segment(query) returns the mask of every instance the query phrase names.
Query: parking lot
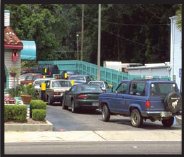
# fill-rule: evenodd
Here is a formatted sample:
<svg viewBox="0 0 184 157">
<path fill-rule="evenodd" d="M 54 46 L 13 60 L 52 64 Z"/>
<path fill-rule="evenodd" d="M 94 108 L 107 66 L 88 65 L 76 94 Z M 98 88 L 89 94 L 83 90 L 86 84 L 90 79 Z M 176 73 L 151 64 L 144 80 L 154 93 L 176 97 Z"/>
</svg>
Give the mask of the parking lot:
<svg viewBox="0 0 184 157">
<path fill-rule="evenodd" d="M 167 130 L 167 129 L 163 127 L 162 123 L 158 121 L 154 122 L 147 120 L 144 124 L 142 128 L 136 128 L 131 126 L 129 117 L 127 117 L 116 115 L 111 116 L 111 117 L 109 122 L 103 122 L 101 117 L 102 117 L 100 112 L 99 111 L 93 112 L 83 110 L 78 112 L 79 113 L 73 113 L 69 110 L 63 110 L 61 105 L 59 104 L 55 104 L 53 105 L 48 105 L 47 108 L 47 114 L 46 119 L 52 123 L 54 127 L 54 131 L 98 131 L 96 130 L 101 131 L 101 130 L 105 131 L 126 130 L 130 131 L 130 130 L 134 131 L 139 130 Z M 180 130 L 182 125 L 178 125 L 175 121 L 175 123 L 170 129 L 169 127 L 168 130 Z"/>
</svg>

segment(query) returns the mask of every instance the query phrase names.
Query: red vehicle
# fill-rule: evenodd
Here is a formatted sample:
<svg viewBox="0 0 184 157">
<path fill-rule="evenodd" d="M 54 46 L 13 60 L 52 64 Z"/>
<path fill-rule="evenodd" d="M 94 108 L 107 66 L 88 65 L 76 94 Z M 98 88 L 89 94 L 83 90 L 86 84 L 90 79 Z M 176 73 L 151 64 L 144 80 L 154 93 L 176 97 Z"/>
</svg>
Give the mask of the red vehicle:
<svg viewBox="0 0 184 157">
<path fill-rule="evenodd" d="M 43 78 L 43 75 L 38 73 L 30 73 L 30 74 L 26 76 L 24 80 L 20 81 L 20 84 L 24 85 L 28 84 L 32 84 L 34 81 L 35 80 L 39 78 Z"/>
</svg>

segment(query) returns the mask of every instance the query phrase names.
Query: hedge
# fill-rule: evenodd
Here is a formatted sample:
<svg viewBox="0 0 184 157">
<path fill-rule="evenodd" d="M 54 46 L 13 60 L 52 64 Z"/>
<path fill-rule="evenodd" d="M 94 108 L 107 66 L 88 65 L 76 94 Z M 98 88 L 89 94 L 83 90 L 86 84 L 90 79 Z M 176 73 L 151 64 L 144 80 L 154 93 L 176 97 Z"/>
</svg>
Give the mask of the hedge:
<svg viewBox="0 0 184 157">
<path fill-rule="evenodd" d="M 30 108 L 31 110 L 36 109 L 45 109 L 46 111 L 46 106 L 47 106 L 46 102 L 45 102 L 41 100 L 32 100 L 30 103 Z"/>
<path fill-rule="evenodd" d="M 33 109 L 32 112 L 32 119 L 38 121 L 45 121 L 46 114 L 46 110 L 42 109 Z"/>
<path fill-rule="evenodd" d="M 26 116 L 27 118 L 27 106 L 25 105 L 5 105 L 4 110 L 4 118 L 5 122 L 10 121 L 21 122 L 25 122 L 27 121 Z"/>
</svg>

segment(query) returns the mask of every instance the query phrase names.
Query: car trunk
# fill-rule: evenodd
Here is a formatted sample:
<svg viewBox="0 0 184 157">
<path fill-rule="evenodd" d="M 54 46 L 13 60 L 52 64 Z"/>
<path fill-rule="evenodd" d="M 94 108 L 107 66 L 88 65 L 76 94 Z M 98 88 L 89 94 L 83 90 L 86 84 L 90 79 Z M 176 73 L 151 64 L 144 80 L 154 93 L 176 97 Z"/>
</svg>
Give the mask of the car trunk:
<svg viewBox="0 0 184 157">
<path fill-rule="evenodd" d="M 164 99 L 166 98 L 162 96 L 156 96 L 154 97 L 150 97 L 151 108 L 150 106 L 149 110 L 152 111 L 160 111 L 165 110 Z"/>
</svg>

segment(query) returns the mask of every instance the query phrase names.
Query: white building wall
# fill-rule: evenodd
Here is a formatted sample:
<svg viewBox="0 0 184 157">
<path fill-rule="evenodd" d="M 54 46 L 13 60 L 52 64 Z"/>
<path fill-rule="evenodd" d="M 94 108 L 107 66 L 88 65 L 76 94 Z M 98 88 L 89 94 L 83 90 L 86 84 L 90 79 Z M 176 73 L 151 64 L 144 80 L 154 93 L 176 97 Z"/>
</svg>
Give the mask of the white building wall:
<svg viewBox="0 0 184 157">
<path fill-rule="evenodd" d="M 8 71 L 11 66 L 12 67 L 19 67 L 21 71 L 21 64 L 20 53 L 18 50 L 19 56 L 18 60 L 14 63 L 14 61 L 13 63 L 11 57 L 12 51 L 13 50 L 6 49 L 4 54 L 5 64 L 5 65 L 7 69 Z M 8 72 L 9 77 L 5 76 L 9 79 L 5 81 L 8 81 L 9 83 L 8 82 L 9 86 L 8 88 L 10 88 L 14 87 L 14 83 L 16 85 L 18 82 L 19 84 L 19 79 L 18 79 L 19 77 L 16 77 L 14 81 L 14 77 L 12 77 L 9 75 L 9 70 Z"/>
<path fill-rule="evenodd" d="M 181 44 L 182 40 L 181 42 L 181 31 L 177 28 L 176 21 L 176 16 L 172 16 L 174 17 L 170 17 L 171 23 L 171 28 L 170 45 L 170 61 L 171 71 L 170 76 L 172 80 L 175 80 L 179 88 L 180 88 L 181 83 L 181 79 L 179 75 L 179 69 L 183 68 L 182 67 L 182 58 L 181 54 L 182 49 Z"/>
<path fill-rule="evenodd" d="M 157 68 L 151 67 L 149 68 L 141 68 L 137 69 L 139 68 L 134 69 L 132 68 L 128 68 L 128 74 L 133 75 L 141 75 L 141 77 L 148 76 L 154 76 L 163 77 L 168 76 L 169 78 L 170 74 L 169 69 L 168 67 L 163 67 Z"/>
</svg>

